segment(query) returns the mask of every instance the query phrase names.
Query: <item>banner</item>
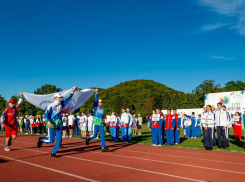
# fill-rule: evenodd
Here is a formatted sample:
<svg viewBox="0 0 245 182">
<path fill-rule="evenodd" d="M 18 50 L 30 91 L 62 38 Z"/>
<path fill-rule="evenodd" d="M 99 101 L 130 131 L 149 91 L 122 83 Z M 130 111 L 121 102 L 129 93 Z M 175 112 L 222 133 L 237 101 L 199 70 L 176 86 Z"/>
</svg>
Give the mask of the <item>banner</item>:
<svg viewBox="0 0 245 182">
<path fill-rule="evenodd" d="M 94 94 L 95 90 L 93 89 L 87 89 L 81 90 L 77 89 L 74 93 L 71 100 L 69 102 L 62 110 L 62 113 L 67 114 L 65 113 L 70 113 L 76 110 L 80 107 Z M 54 102 L 54 97 L 53 97 L 55 93 L 45 95 L 31 94 L 24 92 L 23 93 L 24 98 L 28 101 L 26 102 L 28 102 L 39 108 L 43 110 L 51 103 Z M 71 92 L 73 88 L 70 88 L 72 89 L 62 91 L 56 93 L 60 93 L 63 97 L 62 100 L 64 100 Z"/>
<path fill-rule="evenodd" d="M 220 102 L 224 105 L 226 105 L 226 107 L 227 111 L 232 112 L 230 111 L 234 112 L 238 111 L 239 112 L 244 113 L 245 107 L 245 90 L 241 90 L 243 91 L 224 92 L 216 93 L 210 93 L 205 95 L 205 105 L 214 105 L 216 109 L 217 107 L 217 103 Z"/>
</svg>

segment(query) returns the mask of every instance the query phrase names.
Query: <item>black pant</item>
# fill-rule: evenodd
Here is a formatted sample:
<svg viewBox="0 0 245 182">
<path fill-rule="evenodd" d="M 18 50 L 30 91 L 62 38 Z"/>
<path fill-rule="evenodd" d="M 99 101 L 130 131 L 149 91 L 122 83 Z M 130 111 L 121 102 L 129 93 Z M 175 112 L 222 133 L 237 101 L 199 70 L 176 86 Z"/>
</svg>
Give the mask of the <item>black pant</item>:
<svg viewBox="0 0 245 182">
<path fill-rule="evenodd" d="M 110 126 L 108 125 L 106 125 L 106 133 L 109 133 L 110 131 Z"/>
<path fill-rule="evenodd" d="M 43 130 L 43 133 L 46 133 L 46 126 L 42 126 Z"/>
<path fill-rule="evenodd" d="M 214 147 L 213 146 L 213 138 L 214 128 L 207 127 L 207 130 L 205 130 L 205 138 L 206 146 L 210 148 Z"/>
<path fill-rule="evenodd" d="M 225 129 L 222 128 L 225 126 L 217 126 L 218 140 L 218 146 L 222 146 L 225 147 L 226 146 L 226 142 Z M 222 139 L 221 138 L 222 135 Z M 221 140 L 223 139 L 223 141 Z"/>
<path fill-rule="evenodd" d="M 216 129 L 214 127 L 213 134 L 213 146 L 216 146 Z"/>
</svg>

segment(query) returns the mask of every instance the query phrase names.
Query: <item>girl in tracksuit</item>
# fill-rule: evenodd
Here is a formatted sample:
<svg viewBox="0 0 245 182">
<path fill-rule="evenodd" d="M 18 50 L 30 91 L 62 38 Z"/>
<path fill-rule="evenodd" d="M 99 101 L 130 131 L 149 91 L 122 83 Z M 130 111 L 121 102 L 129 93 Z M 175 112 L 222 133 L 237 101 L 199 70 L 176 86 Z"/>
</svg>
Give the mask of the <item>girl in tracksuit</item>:
<svg viewBox="0 0 245 182">
<path fill-rule="evenodd" d="M 236 111 L 235 116 L 239 116 L 238 119 L 234 119 L 234 127 L 233 125 L 234 129 L 235 137 L 235 141 L 240 141 L 241 137 L 241 133 L 242 123 L 241 124 L 242 120 L 242 119 L 239 112 L 237 112 Z"/>
<path fill-rule="evenodd" d="M 201 114 L 199 114 L 198 117 L 196 127 L 196 135 L 199 139 L 201 136 Z"/>
<path fill-rule="evenodd" d="M 186 132 L 186 138 L 190 138 L 191 134 L 190 134 L 192 122 L 191 120 L 191 116 L 188 115 L 186 120 L 185 118 L 184 120 L 184 124 Z"/>
</svg>

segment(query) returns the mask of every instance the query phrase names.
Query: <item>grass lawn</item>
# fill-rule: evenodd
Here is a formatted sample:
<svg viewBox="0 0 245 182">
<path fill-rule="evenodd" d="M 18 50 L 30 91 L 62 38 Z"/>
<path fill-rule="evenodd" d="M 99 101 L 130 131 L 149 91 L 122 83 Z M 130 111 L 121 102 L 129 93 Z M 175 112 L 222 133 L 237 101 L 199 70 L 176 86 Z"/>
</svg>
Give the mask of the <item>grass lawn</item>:
<svg viewBox="0 0 245 182">
<path fill-rule="evenodd" d="M 242 130 L 242 140 L 240 141 L 235 141 L 235 138 L 233 129 L 230 129 L 229 138 L 230 136 L 230 147 L 229 147 L 225 149 L 221 148 L 221 149 L 216 146 L 212 148 L 214 149 L 212 150 L 219 151 L 230 152 L 234 152 L 245 153 L 245 148 L 244 133 Z M 198 138 L 194 139 L 194 138 L 185 139 L 183 136 L 183 130 L 181 127 L 180 133 L 181 137 L 180 142 L 180 144 L 171 146 L 167 146 L 166 144 L 163 145 L 163 147 L 176 147 L 180 148 L 199 149 L 204 150 L 203 144 L 202 142 L 203 138 Z M 132 141 L 130 142 L 123 142 L 125 143 L 138 144 L 151 145 L 151 133 L 149 129 L 145 123 L 142 128 L 142 135 L 133 135 L 132 137 Z M 110 135 L 106 135 L 105 133 L 105 137 L 106 141 L 111 141 L 110 139 Z M 80 139 L 80 137 L 71 137 L 75 139 Z M 166 140 L 166 136 L 164 139 L 164 144 L 165 142 Z"/>
</svg>

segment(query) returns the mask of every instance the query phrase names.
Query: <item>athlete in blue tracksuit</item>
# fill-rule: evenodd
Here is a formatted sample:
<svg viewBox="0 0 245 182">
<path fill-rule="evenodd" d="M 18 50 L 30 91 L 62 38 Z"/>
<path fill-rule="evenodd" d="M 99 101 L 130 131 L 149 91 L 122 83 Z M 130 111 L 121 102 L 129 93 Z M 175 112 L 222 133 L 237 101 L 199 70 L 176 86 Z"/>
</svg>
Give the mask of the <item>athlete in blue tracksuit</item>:
<svg viewBox="0 0 245 182">
<path fill-rule="evenodd" d="M 201 136 L 201 115 L 200 113 L 197 120 L 196 129 L 196 137 L 200 138 Z"/>
<path fill-rule="evenodd" d="M 196 124 L 196 121 L 197 119 L 194 112 L 192 112 L 191 121 L 192 121 L 191 130 L 191 138 L 196 138 L 196 126 L 195 128 Z"/>
<path fill-rule="evenodd" d="M 120 128 L 119 130 L 120 126 L 120 117 L 119 119 L 117 112 L 116 115 L 116 121 L 117 119 L 116 123 L 116 127 L 117 125 L 116 130 L 116 137 L 115 141 L 119 141 L 119 136 Z"/>
<path fill-rule="evenodd" d="M 115 142 L 116 138 L 116 132 L 117 124 L 117 120 L 114 110 L 111 114 L 111 116 L 115 116 L 113 117 L 114 119 L 112 122 L 111 120 L 109 124 L 110 124 L 111 137 L 111 141 L 114 142 Z"/>
<path fill-rule="evenodd" d="M 130 114 L 130 110 L 128 109 L 126 110 L 129 117 L 128 128 L 128 141 L 131 141 L 132 139 L 132 115 Z"/>
<path fill-rule="evenodd" d="M 48 132 L 48 136 L 46 137 L 39 137 L 38 144 L 37 144 L 39 148 L 41 147 L 43 142 L 48 144 L 54 142 L 56 135 L 56 142 L 52 151 L 51 156 L 52 157 L 56 158 L 58 157 L 56 154 L 57 151 L 62 141 L 62 127 L 63 125 L 62 120 L 62 116 L 61 112 L 64 107 L 68 104 L 72 97 L 74 92 L 77 88 L 76 86 L 75 86 L 72 91 L 66 98 L 67 99 L 62 100 L 62 97 L 59 92 L 54 95 L 54 102 L 50 104 L 46 107 L 44 116 Z"/>
<path fill-rule="evenodd" d="M 121 121 L 121 137 L 122 141 L 127 141 L 128 139 L 128 131 L 129 117 L 127 113 L 125 112 L 125 108 L 122 108 Z"/>
<path fill-rule="evenodd" d="M 77 136 L 80 136 L 80 132 L 81 134 L 79 125 L 80 123 L 80 117 L 78 112 L 77 115 L 77 116 L 74 121 L 73 128 L 73 136 L 76 136 L 76 129 L 77 131 Z"/>
<path fill-rule="evenodd" d="M 181 119 L 179 115 L 178 117 L 178 121 L 176 122 L 177 124 L 175 128 L 176 128 L 175 133 L 175 139 L 174 143 L 177 144 L 181 143 L 180 142 L 180 133 Z"/>
</svg>

